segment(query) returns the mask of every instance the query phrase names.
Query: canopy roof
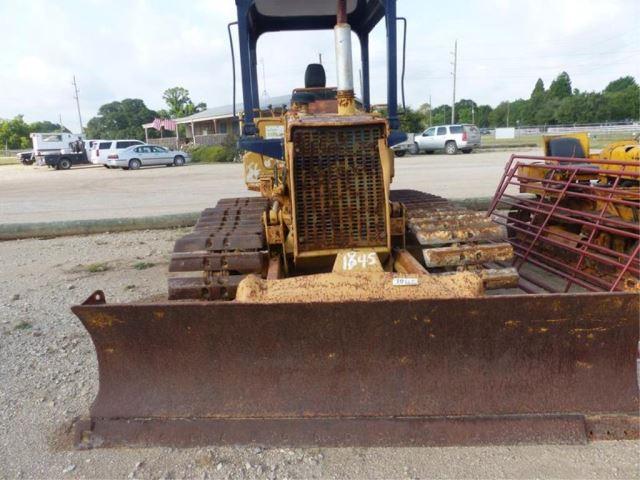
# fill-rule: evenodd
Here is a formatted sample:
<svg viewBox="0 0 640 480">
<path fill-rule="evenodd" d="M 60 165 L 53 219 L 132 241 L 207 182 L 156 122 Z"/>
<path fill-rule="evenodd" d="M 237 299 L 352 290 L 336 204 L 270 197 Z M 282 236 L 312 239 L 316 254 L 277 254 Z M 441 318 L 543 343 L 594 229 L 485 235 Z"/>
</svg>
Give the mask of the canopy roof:
<svg viewBox="0 0 640 480">
<path fill-rule="evenodd" d="M 248 13 L 250 29 L 256 37 L 266 32 L 293 30 L 308 30 L 333 29 L 336 23 L 337 0 L 235 0 L 238 6 L 246 8 Z M 358 34 L 365 34 L 371 31 L 384 15 L 384 4 L 379 0 L 346 0 L 348 22 L 351 26 L 352 30 Z"/>
</svg>

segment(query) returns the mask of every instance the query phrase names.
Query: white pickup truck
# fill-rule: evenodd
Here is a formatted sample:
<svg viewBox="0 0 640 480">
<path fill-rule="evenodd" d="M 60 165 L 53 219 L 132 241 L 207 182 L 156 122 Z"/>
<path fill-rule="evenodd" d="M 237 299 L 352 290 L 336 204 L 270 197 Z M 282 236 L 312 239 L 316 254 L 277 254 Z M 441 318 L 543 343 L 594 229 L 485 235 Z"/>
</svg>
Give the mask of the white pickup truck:
<svg viewBox="0 0 640 480">
<path fill-rule="evenodd" d="M 438 150 L 443 150 L 448 154 L 455 154 L 461 151 L 464 153 L 470 153 L 475 148 L 481 147 L 481 138 L 479 130 L 475 125 L 465 124 L 454 124 L 452 125 L 442 125 L 430 127 L 421 133 L 413 135 L 407 141 L 392 147 L 396 153 L 396 156 L 402 156 L 407 152 L 414 154 L 422 152 L 429 153 L 433 153 Z"/>
<path fill-rule="evenodd" d="M 84 140 L 84 135 L 62 132 L 53 132 L 49 133 L 31 133 L 30 135 L 33 146 L 33 155 L 39 164 L 44 164 L 44 155 L 52 153 L 70 153 L 72 150 L 71 145 L 79 139 Z"/>
</svg>

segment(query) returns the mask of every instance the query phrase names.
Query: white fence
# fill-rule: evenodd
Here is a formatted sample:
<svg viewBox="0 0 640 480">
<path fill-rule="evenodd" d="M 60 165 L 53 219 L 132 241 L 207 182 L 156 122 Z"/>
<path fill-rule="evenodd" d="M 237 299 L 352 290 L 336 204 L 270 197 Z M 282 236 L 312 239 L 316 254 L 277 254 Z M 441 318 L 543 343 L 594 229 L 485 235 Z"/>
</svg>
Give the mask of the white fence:
<svg viewBox="0 0 640 480">
<path fill-rule="evenodd" d="M 4 148 L 0 150 L 0 156 L 5 157 L 15 157 L 18 153 L 31 150 L 30 148 L 22 149 L 4 149 Z"/>
<path fill-rule="evenodd" d="M 517 127 L 515 130 L 515 137 L 528 136 L 533 136 L 545 134 L 558 134 L 567 133 L 586 132 L 592 135 L 625 134 L 632 136 L 640 133 L 640 123 L 628 124 L 581 124 L 564 125 L 542 126 L 529 126 Z"/>
<path fill-rule="evenodd" d="M 195 141 L 191 142 L 192 138 L 188 138 L 189 144 L 209 146 L 214 145 L 222 145 L 228 136 L 227 134 L 211 134 L 209 135 L 195 135 Z M 149 139 L 149 143 L 161 145 L 170 148 L 176 149 L 185 144 L 185 138 L 169 137 L 165 138 L 161 138 Z"/>
</svg>

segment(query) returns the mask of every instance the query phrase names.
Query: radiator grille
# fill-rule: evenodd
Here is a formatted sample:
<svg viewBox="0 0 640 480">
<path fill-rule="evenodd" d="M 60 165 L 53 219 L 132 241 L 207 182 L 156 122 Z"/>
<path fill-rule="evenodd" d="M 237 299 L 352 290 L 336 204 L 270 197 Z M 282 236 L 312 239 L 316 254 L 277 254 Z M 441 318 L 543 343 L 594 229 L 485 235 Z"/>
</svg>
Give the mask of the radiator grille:
<svg viewBox="0 0 640 480">
<path fill-rule="evenodd" d="M 338 248 L 348 248 L 382 246 L 386 245 L 386 221 L 383 176 L 377 142 L 384 134 L 383 125 L 366 125 L 354 127 L 298 127 L 292 132 L 295 151 L 293 178 L 295 187 L 296 225 L 298 248 L 300 252 Z"/>
</svg>

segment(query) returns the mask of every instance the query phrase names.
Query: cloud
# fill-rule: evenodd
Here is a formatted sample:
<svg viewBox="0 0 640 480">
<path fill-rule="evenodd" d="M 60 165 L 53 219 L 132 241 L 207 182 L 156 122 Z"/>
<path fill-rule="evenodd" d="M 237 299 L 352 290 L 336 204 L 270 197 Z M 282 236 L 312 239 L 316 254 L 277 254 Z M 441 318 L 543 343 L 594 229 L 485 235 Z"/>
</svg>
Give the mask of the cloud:
<svg viewBox="0 0 640 480">
<path fill-rule="evenodd" d="M 75 74 L 79 83 L 81 104 L 85 121 L 96 113 L 100 105 L 125 98 L 142 98 L 150 108 L 163 108 L 162 91 L 176 85 L 189 89 L 193 100 L 212 106 L 231 103 L 231 69 L 226 24 L 235 19 L 235 1 L 201 0 L 179 4 L 165 0 L 61 0 L 57 2 L 42 0 L 4 0 L 0 5 L 0 28 L 5 38 L 14 39 L 0 57 L 0 117 L 10 117 L 23 112 L 28 120 L 57 119 L 58 113 L 74 131 L 77 125 L 71 78 Z M 640 73 L 640 43 L 634 19 L 640 15 L 640 3 L 635 0 L 612 0 L 605 2 L 570 0 L 511 1 L 489 0 L 461 3 L 445 8 L 426 8 L 423 1 L 400 0 L 397 13 L 408 18 L 406 101 L 416 106 L 427 101 L 430 94 L 434 104 L 451 102 L 451 52 L 455 38 L 459 41 L 458 98 L 472 98 L 481 103 L 495 104 L 506 98 L 527 97 L 539 75 L 548 84 L 561 70 L 567 70 L 577 88 L 597 91 L 618 76 Z M 333 35 L 331 31 L 267 34 L 259 40 L 258 57 L 264 60 L 264 76 L 267 82 L 262 82 L 262 62 L 259 67 L 260 91 L 273 96 L 285 94 L 302 84 L 305 66 L 322 55 L 329 83 L 335 83 Z M 378 25 L 370 38 L 372 101 L 386 102 L 386 54 L 384 25 Z M 354 68 L 358 88 L 359 44 L 354 39 Z M 615 24 L 615 29 L 602 27 Z"/>
</svg>

